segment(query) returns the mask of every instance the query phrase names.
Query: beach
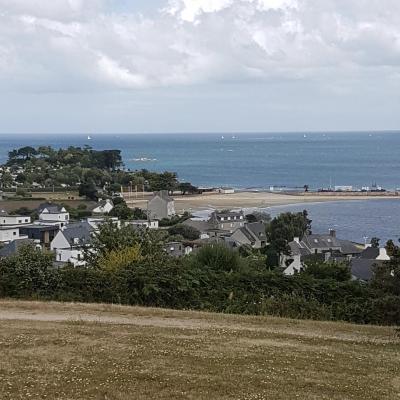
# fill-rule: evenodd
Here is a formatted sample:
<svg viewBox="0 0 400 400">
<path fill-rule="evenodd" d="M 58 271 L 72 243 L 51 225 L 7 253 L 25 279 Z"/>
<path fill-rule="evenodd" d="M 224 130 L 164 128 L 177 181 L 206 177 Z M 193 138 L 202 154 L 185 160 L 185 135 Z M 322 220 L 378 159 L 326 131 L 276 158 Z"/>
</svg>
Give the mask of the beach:
<svg viewBox="0 0 400 400">
<path fill-rule="evenodd" d="M 175 208 L 178 213 L 186 211 L 192 212 L 207 209 L 224 209 L 247 208 L 265 208 L 274 206 L 291 205 L 306 203 L 315 203 L 339 201 L 380 199 L 400 199 L 400 195 L 356 193 L 304 193 L 288 194 L 265 192 L 256 192 L 244 191 L 231 194 L 207 193 L 199 195 L 174 195 L 175 203 Z M 130 207 L 138 207 L 145 208 L 149 197 L 139 194 L 137 199 L 135 196 L 125 198 Z"/>
</svg>

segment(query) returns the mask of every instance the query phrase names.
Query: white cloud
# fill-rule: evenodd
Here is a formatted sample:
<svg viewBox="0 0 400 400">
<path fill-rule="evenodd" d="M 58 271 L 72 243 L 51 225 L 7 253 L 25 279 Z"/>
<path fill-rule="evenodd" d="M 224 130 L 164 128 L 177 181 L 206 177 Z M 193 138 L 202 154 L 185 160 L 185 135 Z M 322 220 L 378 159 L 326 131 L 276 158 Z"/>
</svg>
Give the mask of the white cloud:
<svg viewBox="0 0 400 400">
<path fill-rule="evenodd" d="M 207 83 L 213 82 L 280 79 L 329 80 L 329 87 L 342 80 L 347 84 L 349 76 L 371 76 L 371 67 L 376 80 L 389 75 L 398 78 L 400 70 L 400 2 L 396 0 L 215 0 L 171 0 L 159 11 L 147 16 L 137 14 L 110 11 L 109 0 L 0 0 L 0 87 L 15 90 L 82 90 L 82 88 L 131 89 Z"/>
</svg>

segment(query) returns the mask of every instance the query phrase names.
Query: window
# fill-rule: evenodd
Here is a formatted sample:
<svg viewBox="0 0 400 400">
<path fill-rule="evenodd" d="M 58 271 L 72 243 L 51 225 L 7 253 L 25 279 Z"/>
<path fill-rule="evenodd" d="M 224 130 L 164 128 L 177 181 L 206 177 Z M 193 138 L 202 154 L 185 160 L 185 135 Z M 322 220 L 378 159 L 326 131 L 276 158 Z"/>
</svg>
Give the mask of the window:
<svg viewBox="0 0 400 400">
<path fill-rule="evenodd" d="M 25 219 L 25 222 L 28 223 L 28 219 Z"/>
<path fill-rule="evenodd" d="M 18 234 L 14 231 L 13 234 L 15 236 Z"/>
</svg>

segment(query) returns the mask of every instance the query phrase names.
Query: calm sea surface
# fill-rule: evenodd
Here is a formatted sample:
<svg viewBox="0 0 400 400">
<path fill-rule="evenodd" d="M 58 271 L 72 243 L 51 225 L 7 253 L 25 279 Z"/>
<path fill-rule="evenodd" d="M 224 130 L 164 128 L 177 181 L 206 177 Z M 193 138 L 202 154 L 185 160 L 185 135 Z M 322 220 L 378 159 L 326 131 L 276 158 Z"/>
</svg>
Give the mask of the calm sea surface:
<svg viewBox="0 0 400 400">
<path fill-rule="evenodd" d="M 91 135 L 93 140 L 88 140 L 86 135 L 0 135 L 0 164 L 6 161 L 8 151 L 23 146 L 51 145 L 56 148 L 60 147 L 89 145 L 96 149 L 121 149 L 126 168 L 162 171 L 167 170 L 177 172 L 181 181 L 189 181 L 199 186 L 229 186 L 240 188 L 264 189 L 273 186 L 300 187 L 307 184 L 313 189 L 335 185 L 371 186 L 374 182 L 388 189 L 400 188 L 400 133 L 321 133 L 307 134 L 301 133 L 279 134 L 244 134 L 236 135 L 222 134 L 170 135 Z M 339 236 L 354 240 L 363 241 L 364 236 L 377 236 L 384 239 L 400 237 L 400 202 L 393 200 L 374 200 L 310 205 L 291 207 L 286 206 L 272 209 L 272 213 L 287 210 L 308 209 L 314 222 L 314 232 L 325 231 L 332 227 L 337 228 Z"/>
</svg>

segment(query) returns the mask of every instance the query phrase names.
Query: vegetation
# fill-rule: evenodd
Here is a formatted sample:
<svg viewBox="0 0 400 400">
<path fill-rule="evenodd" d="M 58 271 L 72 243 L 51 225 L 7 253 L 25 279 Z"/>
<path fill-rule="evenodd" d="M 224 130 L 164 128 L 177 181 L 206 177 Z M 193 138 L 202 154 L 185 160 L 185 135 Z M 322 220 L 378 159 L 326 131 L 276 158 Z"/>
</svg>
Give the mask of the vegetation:
<svg viewBox="0 0 400 400">
<path fill-rule="evenodd" d="M 251 252 L 234 252 L 222 245 L 206 246 L 193 255 L 179 259 L 171 258 L 164 252 L 165 232 L 147 230 L 139 234 L 130 226 L 119 228 L 110 222 L 101 227 L 93 242 L 93 250 L 87 252 L 86 257 L 88 264 L 87 268 L 73 268 L 68 266 L 58 269 L 53 269 L 51 257 L 28 247 L 21 249 L 17 255 L 0 261 L 0 297 L 31 298 L 93 302 L 105 302 L 149 306 L 261 315 L 269 314 L 283 317 L 334 320 L 342 320 L 366 324 L 400 324 L 400 249 L 393 245 L 391 250 L 394 256 L 392 261 L 376 269 L 375 276 L 370 284 L 353 281 L 346 265 L 333 263 L 329 265 L 315 260 L 304 272 L 291 276 L 284 276 L 280 268 L 267 268 L 267 257 L 261 251 L 257 255 Z"/>
<path fill-rule="evenodd" d="M 56 150 L 48 146 L 43 146 L 36 148 L 27 146 L 9 152 L 9 158 L 6 164 L 2 166 L 0 173 L 0 187 L 5 189 L 20 188 L 21 196 L 26 194 L 26 189 L 49 188 L 60 187 L 79 188 L 79 195 L 95 201 L 106 194 L 111 196 L 120 191 L 122 186 L 138 187 L 148 191 L 167 190 L 171 192 L 178 189 L 184 194 L 197 192 L 197 188 L 189 183 L 179 183 L 176 173 L 170 172 L 156 173 L 145 169 L 138 171 L 131 171 L 123 169 L 123 163 L 120 150 L 95 150 L 88 146 L 82 147 L 72 147 Z"/>
<path fill-rule="evenodd" d="M 1 398 L 5 400 L 26 399 L 106 399 L 113 400 L 144 399 L 234 399 L 247 400 L 266 399 L 285 400 L 293 398 L 331 400 L 353 399 L 390 400 L 399 396 L 399 362 L 400 342 L 393 328 L 349 325 L 342 323 L 325 323 L 310 321 L 297 321 L 267 317 L 254 317 L 116 306 L 2 301 L 0 315 L 14 318 L 0 321 L 0 351 L 4 365 L 0 387 Z"/>
</svg>

